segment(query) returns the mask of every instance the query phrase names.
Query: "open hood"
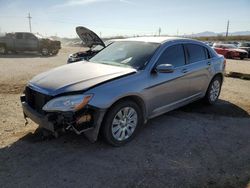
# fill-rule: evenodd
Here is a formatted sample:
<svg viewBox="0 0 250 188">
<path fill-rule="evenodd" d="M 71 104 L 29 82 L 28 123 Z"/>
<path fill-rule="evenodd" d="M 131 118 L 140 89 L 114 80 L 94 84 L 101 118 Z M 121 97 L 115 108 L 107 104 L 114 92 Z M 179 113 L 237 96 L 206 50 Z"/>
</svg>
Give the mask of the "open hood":
<svg viewBox="0 0 250 188">
<path fill-rule="evenodd" d="M 87 47 L 92 48 L 93 46 L 100 45 L 104 47 L 105 47 L 105 45 L 103 41 L 99 38 L 97 34 L 87 28 L 86 28 L 82 26 L 78 26 L 77 28 L 76 26 L 76 32 L 82 41 L 84 46 Z"/>
</svg>

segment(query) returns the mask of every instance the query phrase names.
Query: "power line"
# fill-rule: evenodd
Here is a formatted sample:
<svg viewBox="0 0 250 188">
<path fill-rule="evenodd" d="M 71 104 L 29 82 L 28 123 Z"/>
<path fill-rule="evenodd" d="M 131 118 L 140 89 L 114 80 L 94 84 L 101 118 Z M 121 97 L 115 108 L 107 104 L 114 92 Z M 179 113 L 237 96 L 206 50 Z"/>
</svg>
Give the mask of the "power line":
<svg viewBox="0 0 250 188">
<path fill-rule="evenodd" d="M 159 27 L 158 32 L 159 37 L 161 34 L 161 27 Z"/>
<path fill-rule="evenodd" d="M 31 18 L 30 13 L 28 13 L 28 17 L 27 17 L 29 21 L 29 26 L 30 32 L 32 32 L 31 23 L 32 16 Z"/>
</svg>

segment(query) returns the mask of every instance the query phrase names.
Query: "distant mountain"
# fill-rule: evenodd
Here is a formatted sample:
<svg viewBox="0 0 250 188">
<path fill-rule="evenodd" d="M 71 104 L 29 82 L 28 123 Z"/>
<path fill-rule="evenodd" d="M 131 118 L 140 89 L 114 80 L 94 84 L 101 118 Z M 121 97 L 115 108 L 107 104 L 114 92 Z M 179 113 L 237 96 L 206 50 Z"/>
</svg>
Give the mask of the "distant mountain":
<svg viewBox="0 0 250 188">
<path fill-rule="evenodd" d="M 240 31 L 236 32 L 230 33 L 230 35 L 235 35 L 233 36 L 238 35 L 250 35 L 250 31 Z"/>
<path fill-rule="evenodd" d="M 190 35 L 187 36 L 198 37 L 203 37 L 208 36 L 206 37 L 214 36 L 223 35 L 227 34 L 225 32 L 217 33 L 209 31 L 205 31 L 205 32 L 198 33 Z M 246 35 L 250 35 L 250 31 L 240 31 L 236 32 L 233 32 L 229 33 L 229 36 L 237 36 L 242 35 L 240 36 L 244 35 L 242 36 Z"/>
<path fill-rule="evenodd" d="M 202 32 L 190 35 L 189 36 L 197 37 L 210 36 L 217 36 L 218 34 L 214 32 L 208 31 L 204 31 L 206 32 Z"/>
</svg>

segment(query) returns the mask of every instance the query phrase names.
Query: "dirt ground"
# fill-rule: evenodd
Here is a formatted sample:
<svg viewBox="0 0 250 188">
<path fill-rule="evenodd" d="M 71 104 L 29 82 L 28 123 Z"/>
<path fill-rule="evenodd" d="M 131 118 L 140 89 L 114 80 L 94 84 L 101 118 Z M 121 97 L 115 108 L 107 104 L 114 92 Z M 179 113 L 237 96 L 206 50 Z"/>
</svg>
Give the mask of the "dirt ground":
<svg viewBox="0 0 250 188">
<path fill-rule="evenodd" d="M 69 53 L 78 51 L 79 48 L 67 48 L 62 49 L 58 55 L 53 57 L 41 57 L 34 54 L 0 56 L 0 187 L 129 187 L 206 187 L 250 187 L 250 81 L 226 77 L 224 83 L 219 102 L 213 106 L 207 106 L 199 101 L 149 121 L 138 136 L 131 143 L 119 148 L 114 148 L 107 145 L 101 140 L 95 143 L 91 143 L 83 136 L 78 136 L 72 133 L 64 135 L 57 139 L 42 140 L 38 133 L 33 134 L 38 126 L 31 122 L 25 127 L 19 98 L 27 81 L 40 72 L 65 64 Z M 250 60 L 227 60 L 227 72 L 234 71 L 250 73 Z"/>
</svg>

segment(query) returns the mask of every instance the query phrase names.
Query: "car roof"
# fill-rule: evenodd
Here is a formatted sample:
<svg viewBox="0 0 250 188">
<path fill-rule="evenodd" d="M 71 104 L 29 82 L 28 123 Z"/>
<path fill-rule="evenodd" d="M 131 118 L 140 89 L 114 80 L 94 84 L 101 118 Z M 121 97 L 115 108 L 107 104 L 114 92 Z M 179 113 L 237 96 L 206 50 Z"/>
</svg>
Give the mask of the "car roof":
<svg viewBox="0 0 250 188">
<path fill-rule="evenodd" d="M 188 41 L 198 41 L 196 40 L 188 39 L 188 38 L 172 37 L 135 37 L 133 38 L 120 39 L 117 41 L 135 41 L 146 42 L 157 43 L 162 44 L 169 41 L 183 40 Z"/>
</svg>

